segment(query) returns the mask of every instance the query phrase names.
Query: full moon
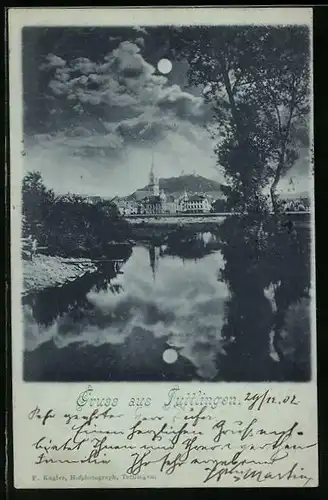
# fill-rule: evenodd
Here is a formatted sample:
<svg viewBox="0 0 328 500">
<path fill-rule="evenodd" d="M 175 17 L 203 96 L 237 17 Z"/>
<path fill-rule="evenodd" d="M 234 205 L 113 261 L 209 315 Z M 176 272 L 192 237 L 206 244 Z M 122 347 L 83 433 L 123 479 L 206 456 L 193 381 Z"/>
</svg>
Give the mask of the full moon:
<svg viewBox="0 0 328 500">
<path fill-rule="evenodd" d="M 165 362 L 168 364 L 172 364 L 177 361 L 178 357 L 178 356 L 177 352 L 173 349 L 168 349 L 166 350 L 165 350 L 162 357 L 163 357 L 164 362 Z"/>
<path fill-rule="evenodd" d="M 169 74 L 172 69 L 172 64 L 170 60 L 166 59 L 162 59 L 158 62 L 157 67 L 159 72 L 163 74 Z"/>
</svg>

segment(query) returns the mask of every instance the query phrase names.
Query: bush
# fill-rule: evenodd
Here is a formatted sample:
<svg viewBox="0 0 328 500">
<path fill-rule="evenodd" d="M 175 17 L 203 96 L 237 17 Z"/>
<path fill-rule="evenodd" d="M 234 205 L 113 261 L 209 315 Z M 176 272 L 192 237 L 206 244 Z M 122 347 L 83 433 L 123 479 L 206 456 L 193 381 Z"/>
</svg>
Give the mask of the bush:
<svg viewBox="0 0 328 500">
<path fill-rule="evenodd" d="M 55 254 L 63 256 L 86 257 L 105 257 L 109 251 L 112 244 L 126 242 L 131 236 L 130 225 L 119 214 L 116 206 L 112 202 L 101 201 L 95 204 L 91 204 L 81 196 L 71 195 L 63 197 L 56 197 L 53 192 L 45 187 L 40 172 L 34 172 L 26 175 L 23 182 L 23 217 L 24 221 L 23 232 L 24 237 L 30 235 L 38 240 L 38 246 L 47 247 L 48 254 Z"/>
</svg>

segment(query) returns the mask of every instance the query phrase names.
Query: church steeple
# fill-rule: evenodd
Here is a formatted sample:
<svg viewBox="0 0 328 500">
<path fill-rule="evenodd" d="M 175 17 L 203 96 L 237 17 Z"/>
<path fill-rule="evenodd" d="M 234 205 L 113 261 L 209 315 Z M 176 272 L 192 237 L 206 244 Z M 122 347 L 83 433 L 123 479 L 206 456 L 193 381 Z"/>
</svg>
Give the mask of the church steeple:
<svg viewBox="0 0 328 500">
<path fill-rule="evenodd" d="M 159 179 L 155 176 L 154 167 L 154 154 L 152 151 L 152 160 L 151 167 L 149 175 L 149 188 L 151 191 L 153 196 L 159 196 Z"/>
<path fill-rule="evenodd" d="M 153 187 L 155 182 L 154 165 L 154 156 L 152 151 L 152 158 L 151 167 L 149 175 L 149 184 L 152 189 Z"/>
</svg>

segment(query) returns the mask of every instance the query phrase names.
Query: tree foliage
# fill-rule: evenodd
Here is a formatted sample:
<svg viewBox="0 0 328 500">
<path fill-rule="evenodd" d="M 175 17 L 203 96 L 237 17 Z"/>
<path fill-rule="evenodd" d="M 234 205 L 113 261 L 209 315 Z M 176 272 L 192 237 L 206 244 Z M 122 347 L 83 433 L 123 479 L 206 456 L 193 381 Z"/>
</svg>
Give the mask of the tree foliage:
<svg viewBox="0 0 328 500">
<path fill-rule="evenodd" d="M 274 210 L 278 209 L 276 189 L 280 179 L 292 166 L 298 157 L 300 142 L 308 144 L 309 140 L 306 120 L 310 109 L 309 92 L 310 75 L 309 70 L 310 48 L 308 27 L 271 27 L 263 26 L 227 27 L 223 26 L 219 28 L 208 27 L 198 28 L 191 27 L 182 33 L 172 31 L 172 45 L 175 56 L 187 59 L 189 64 L 189 84 L 203 89 L 203 94 L 213 110 L 213 131 L 218 140 L 216 151 L 218 162 L 223 168 L 233 190 L 239 193 L 239 203 L 241 208 L 253 206 L 262 188 L 270 184 L 271 198 Z"/>
<path fill-rule="evenodd" d="M 22 197 L 24 222 L 23 229 L 23 236 L 33 235 L 37 240 L 44 244 L 45 238 L 43 227 L 47 220 L 51 212 L 52 207 L 55 201 L 55 196 L 53 191 L 46 188 L 43 182 L 40 172 L 30 172 L 23 177 L 22 190 Z"/>
<path fill-rule="evenodd" d="M 113 242 L 118 243 L 125 242 L 131 233 L 129 224 L 121 218 L 115 205 L 107 201 L 101 201 L 95 204 L 90 203 L 84 198 L 78 195 L 56 196 L 53 191 L 46 188 L 39 172 L 31 172 L 24 177 L 22 193 L 24 225 L 24 236 L 30 235 L 37 240 L 39 245 L 47 247 L 48 252 L 59 255 L 70 256 L 107 256 Z"/>
</svg>

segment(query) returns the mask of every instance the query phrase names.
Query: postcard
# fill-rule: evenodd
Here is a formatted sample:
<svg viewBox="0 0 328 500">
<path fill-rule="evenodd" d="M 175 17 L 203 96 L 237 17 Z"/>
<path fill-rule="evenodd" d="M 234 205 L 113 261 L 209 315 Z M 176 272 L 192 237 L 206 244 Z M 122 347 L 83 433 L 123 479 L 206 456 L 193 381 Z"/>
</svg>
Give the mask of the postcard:
<svg viewBox="0 0 328 500">
<path fill-rule="evenodd" d="M 9 8 L 9 41 L 11 220 L 13 434 L 14 484 L 16 488 L 133 488 L 318 487 L 313 135 L 312 10 L 308 8 L 252 8 Z"/>
</svg>

